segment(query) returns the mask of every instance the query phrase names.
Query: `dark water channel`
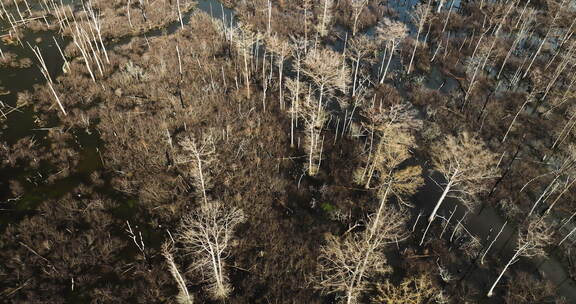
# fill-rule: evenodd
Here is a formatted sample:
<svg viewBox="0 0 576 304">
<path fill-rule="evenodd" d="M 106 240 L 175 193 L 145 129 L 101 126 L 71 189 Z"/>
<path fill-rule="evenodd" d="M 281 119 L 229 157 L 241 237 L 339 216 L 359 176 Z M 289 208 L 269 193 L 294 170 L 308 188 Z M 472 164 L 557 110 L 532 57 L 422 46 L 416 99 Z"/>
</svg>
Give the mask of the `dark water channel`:
<svg viewBox="0 0 576 304">
<path fill-rule="evenodd" d="M 515 253 L 517 238 L 517 229 L 516 224 L 509 221 L 485 258 L 485 267 L 489 267 L 489 271 L 483 267 L 475 268 L 468 277 L 480 288 L 480 292 L 487 293 L 493 283 L 508 260 Z M 570 278 L 565 266 L 553 255 L 545 258 L 540 257 L 532 258 L 522 257 L 506 271 L 508 275 L 517 270 L 521 270 L 531 273 L 539 272 L 553 284 L 553 286 L 558 287 L 557 294 L 566 298 L 569 303 L 576 303 L 576 283 Z M 494 238 L 506 221 L 501 215 L 500 211 L 491 206 L 487 206 L 480 212 L 470 212 L 462 223 L 469 232 L 480 240 L 486 247 Z M 441 189 L 427 176 L 425 186 L 415 195 L 415 203 L 418 208 L 424 210 L 422 217 L 415 232 L 415 238 L 419 241 L 426 226 L 426 218 L 430 213 L 441 194 Z M 456 210 L 450 222 L 450 228 L 465 215 L 465 208 L 458 200 L 447 198 L 437 213 L 445 218 L 449 218 L 456 206 Z M 495 294 L 502 294 L 506 288 L 506 275 L 495 288 Z M 439 227 L 444 225 L 444 220 L 437 218 L 432 225 Z M 494 267 L 492 258 L 498 257 L 500 261 L 499 267 Z M 433 233 L 429 233 L 426 239 L 427 241 L 439 237 Z M 485 303 L 499 303 L 487 298 Z M 447 231 L 444 238 L 451 234 Z M 422 167 L 426 167 L 426 163 L 422 163 Z M 438 176 L 434 175 L 434 179 L 438 180 Z"/>
<path fill-rule="evenodd" d="M 72 174 L 49 185 L 44 182 L 44 177 L 23 166 L 12 169 L 0 169 L 0 232 L 7 224 L 16 222 L 43 201 L 60 197 L 70 192 L 82 183 L 91 185 L 90 176 L 95 170 L 103 169 L 98 150 L 102 144 L 95 131 L 89 134 L 83 130 L 72 130 L 77 141 L 77 148 L 82 158 L 77 168 L 71 168 Z M 9 52 L 16 54 L 20 58 L 31 58 L 34 64 L 27 68 L 0 68 L 0 91 L 9 91 L 8 94 L 0 95 L 0 101 L 8 106 L 0 107 L 5 112 L 17 105 L 17 93 L 33 89 L 34 85 L 43 84 L 44 80 L 37 66 L 33 53 L 28 47 L 9 45 L 0 40 L 0 48 L 4 53 Z M 0 131 L 0 142 L 14 143 L 25 136 L 32 136 L 42 144 L 47 144 L 45 138 L 47 133 L 35 122 L 37 114 L 31 106 L 24 106 L 9 114 L 5 122 L 6 128 Z M 559 261 L 552 257 L 542 263 L 538 260 L 521 259 L 529 262 L 521 262 L 512 266 L 512 270 L 522 267 L 529 271 L 538 268 L 546 277 L 556 285 L 561 285 L 558 293 L 567 298 L 570 303 L 576 303 L 576 284 L 570 279 L 566 281 L 568 275 Z M 63 50 L 69 41 L 60 37 L 54 32 L 36 32 L 26 31 L 22 42 L 38 46 L 41 50 L 53 79 L 61 73 L 63 61 L 52 39 L 54 35 Z M 479 216 L 468 216 L 466 227 L 472 234 L 484 240 L 491 228 L 497 231 L 505 221 L 492 207 L 487 207 Z M 455 80 L 445 75 L 437 68 L 433 66 L 431 72 L 425 76 L 424 84 L 431 89 L 440 89 L 445 94 L 459 85 Z M 217 0 L 199 0 L 197 7 L 218 19 L 224 20 L 227 25 L 234 23 L 234 12 L 226 8 Z M 427 215 L 442 192 L 428 179 L 425 188 L 416 195 L 416 205 L 426 211 Z M 491 250 L 491 255 L 497 255 L 501 250 L 503 259 L 508 258 L 512 253 L 514 242 L 515 227 L 509 224 Z M 389 1 L 398 14 L 398 18 L 409 25 L 413 36 L 416 28 L 411 20 L 411 11 L 419 0 Z M 25 185 L 25 194 L 19 198 L 8 197 L 8 181 L 16 179 Z M 121 217 L 129 219 L 134 200 L 124 198 L 126 207 L 118 211 Z M 455 207 L 456 202 L 447 200 L 439 213 L 446 215 Z M 144 34 L 148 37 L 158 36 L 164 34 L 164 29 L 157 29 Z M 483 281 L 490 283 L 497 278 L 497 273 L 484 274 Z M 130 36 L 111 43 L 112 47 L 130 42 Z M 178 29 L 180 22 L 174 22 L 167 27 L 168 33 Z M 462 217 L 464 208 L 459 207 L 453 221 Z M 40 126 L 43 128 L 58 127 L 58 120 L 53 120 L 49 126 Z M 9 25 L 0 19 L 0 29 L 8 29 Z M 192 11 L 184 15 L 185 22 L 189 21 Z M 365 31 L 369 35 L 374 35 L 374 27 Z M 450 6 L 451 2 L 447 1 L 444 10 Z M 392 68 L 399 67 L 399 63 L 393 63 Z M 459 1 L 455 1 L 454 9 L 459 6 Z M 430 233 L 429 238 L 437 237 Z M 40 172 L 47 170 L 41 167 Z M 441 225 L 438 220 L 435 225 Z M 506 243 L 511 236 L 511 241 Z"/>
</svg>

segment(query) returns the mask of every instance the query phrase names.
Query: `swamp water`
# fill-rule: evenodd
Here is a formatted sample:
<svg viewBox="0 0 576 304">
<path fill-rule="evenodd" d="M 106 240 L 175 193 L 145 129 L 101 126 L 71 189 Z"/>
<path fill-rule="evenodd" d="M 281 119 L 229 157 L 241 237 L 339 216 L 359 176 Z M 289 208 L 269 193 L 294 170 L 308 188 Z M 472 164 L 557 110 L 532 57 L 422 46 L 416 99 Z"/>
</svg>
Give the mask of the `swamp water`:
<svg viewBox="0 0 576 304">
<path fill-rule="evenodd" d="M 0 232 L 7 224 L 14 223 L 34 210 L 39 203 L 46 200 L 61 197 L 70 192 L 82 183 L 91 184 L 90 175 L 103 167 L 100 154 L 101 141 L 96 133 L 89 134 L 83 130 L 72 130 L 77 144 L 76 149 L 81 154 L 80 161 L 76 168 L 70 168 L 72 174 L 49 185 L 44 183 L 45 175 L 42 171 L 51 171 L 41 167 L 37 170 L 21 167 L 0 170 L 0 208 Z M 26 58 L 32 59 L 32 66 L 24 68 L 0 67 L 0 109 L 5 113 L 12 111 L 4 117 L 6 129 L 0 130 L 0 140 L 12 144 L 25 136 L 32 136 L 41 144 L 46 144 L 47 128 L 58 128 L 58 121 L 47 122 L 42 126 L 37 123 L 37 115 L 30 106 L 17 107 L 17 93 L 33 89 L 34 85 L 41 84 L 45 81 L 39 71 L 32 51 L 27 47 L 6 44 L 0 39 L 1 51 L 15 53 L 19 59 Z M 543 262 L 521 258 L 521 262 L 512 267 L 524 268 L 529 271 L 538 266 L 545 276 L 556 285 L 560 285 L 559 294 L 566 297 L 571 303 L 576 303 L 576 284 L 572 281 L 558 260 L 550 258 Z M 38 45 L 45 59 L 52 78 L 56 78 L 62 71 L 63 61 L 52 37 L 59 37 L 56 32 L 38 32 L 26 31 L 22 40 L 23 44 Z M 493 208 L 487 208 L 478 216 L 469 217 L 466 227 L 475 235 L 485 238 L 491 228 L 498 230 L 504 221 Z M 439 69 L 433 67 L 430 73 L 425 76 L 425 83 L 427 87 L 447 92 L 459 86 L 454 79 L 441 73 Z M 199 0 L 197 8 L 202 10 L 221 20 L 226 20 L 226 24 L 232 24 L 234 20 L 234 11 L 223 7 L 217 0 Z M 426 185 L 415 197 L 416 206 L 430 212 L 441 192 L 428 177 Z M 399 12 L 399 19 L 410 25 L 411 32 L 415 36 L 415 27 L 410 18 L 410 12 L 418 0 L 391 1 L 391 5 Z M 504 259 L 510 256 L 513 249 L 514 240 L 510 241 L 507 246 L 506 240 L 513 236 L 515 229 L 510 225 L 504 231 L 490 252 L 494 255 L 502 249 Z M 25 187 L 24 194 L 17 198 L 8 197 L 8 180 L 19 180 Z M 136 202 L 128 198 L 118 197 L 119 201 L 124 201 L 123 207 L 118 210 L 117 215 L 128 220 L 131 216 L 131 210 Z M 162 237 L 150 229 L 142 227 L 145 235 L 152 245 L 159 246 Z M 474 278 L 479 277 L 483 284 L 490 283 L 496 278 L 495 274 L 477 270 Z M 454 208 L 455 201 L 447 201 L 440 210 L 440 214 L 446 214 Z M 10 25 L 0 19 L 0 35 L 4 35 Z M 163 29 L 157 29 L 144 34 L 148 37 L 163 35 Z M 179 22 L 174 22 L 167 27 L 168 32 L 174 32 L 179 26 Z M 124 38 L 112 43 L 112 46 L 127 43 L 130 38 Z M 60 46 L 64 49 L 69 40 L 57 38 Z M 399 63 L 395 58 L 392 65 L 392 70 L 399 67 Z M 460 209 L 453 219 L 459 219 L 464 213 Z M 374 35 L 374 27 L 366 30 L 367 35 Z M 193 10 L 183 16 L 187 23 Z M 459 7 L 459 1 L 455 1 L 454 8 Z M 446 3 L 445 9 L 452 4 Z M 56 111 L 55 105 L 52 110 Z"/>
</svg>

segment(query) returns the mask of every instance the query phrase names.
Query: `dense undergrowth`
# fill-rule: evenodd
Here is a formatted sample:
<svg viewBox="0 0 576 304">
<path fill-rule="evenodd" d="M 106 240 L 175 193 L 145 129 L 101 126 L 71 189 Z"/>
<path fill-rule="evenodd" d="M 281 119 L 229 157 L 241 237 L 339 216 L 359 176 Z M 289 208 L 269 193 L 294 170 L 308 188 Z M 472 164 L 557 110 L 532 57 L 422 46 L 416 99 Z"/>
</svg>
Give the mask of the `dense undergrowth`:
<svg viewBox="0 0 576 304">
<path fill-rule="evenodd" d="M 574 113 L 573 8 L 566 2 L 461 2 L 459 6 L 422 3 L 411 9 L 412 20 L 402 20 L 401 2 L 363 1 L 222 1 L 237 12 L 234 22 L 194 9 L 194 2 L 155 0 L 76 3 L 62 7 L 54 3 L 39 4 L 43 9 L 27 14 L 19 1 L 18 14 L 1 14 L 13 24 L 24 15 L 33 19 L 21 23 L 30 30 L 52 30 L 70 41 L 52 50 L 62 57 L 62 67 L 43 67 L 41 55 L 34 59 L 47 81 L 17 94 L 9 115 L 31 115 L 36 134 L 7 139 L 16 122 L 4 119 L 0 138 L 2 213 L 0 245 L 0 294 L 8 303 L 214 303 L 334 303 L 568 303 L 574 291 L 571 235 L 576 156 L 573 144 Z M 566 282 L 547 278 L 529 258 L 547 255 L 565 267 Z M 29 62 L 5 51 L 0 66 L 28 68 Z M 7 34 L 14 43 L 26 37 L 27 31 L 11 26 Z M 492 295 L 486 294 L 502 270 L 508 270 Z M 218 230 L 202 241 L 203 230 Z M 489 222 L 474 227 L 489 212 Z"/>
</svg>

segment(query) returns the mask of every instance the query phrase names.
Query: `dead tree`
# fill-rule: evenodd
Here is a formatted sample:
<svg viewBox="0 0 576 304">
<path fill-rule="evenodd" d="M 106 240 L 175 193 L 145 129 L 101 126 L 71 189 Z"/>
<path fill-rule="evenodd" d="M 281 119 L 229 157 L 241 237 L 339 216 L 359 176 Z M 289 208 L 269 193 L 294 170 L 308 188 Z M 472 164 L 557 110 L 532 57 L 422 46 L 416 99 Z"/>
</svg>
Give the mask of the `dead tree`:
<svg viewBox="0 0 576 304">
<path fill-rule="evenodd" d="M 329 49 L 320 49 L 316 48 L 308 52 L 304 61 L 303 73 L 311 79 L 315 83 L 318 88 L 319 96 L 315 113 L 313 113 L 313 106 L 312 102 L 316 102 L 316 98 L 310 93 L 306 103 L 306 108 L 302 115 L 307 122 L 307 135 L 310 140 L 307 144 L 310 153 L 308 173 L 314 176 L 318 171 L 319 166 L 312 165 L 312 160 L 314 153 L 321 156 L 321 148 L 319 153 L 317 147 L 320 142 L 321 137 L 319 132 L 322 130 L 326 117 L 324 108 L 325 104 L 324 99 L 328 92 L 332 92 L 335 90 L 346 91 L 349 83 L 349 71 L 343 63 L 341 59 L 341 55 Z"/>
<path fill-rule="evenodd" d="M 440 291 L 432 279 L 429 274 L 419 274 L 421 275 L 409 277 L 405 279 L 398 285 L 394 285 L 388 280 L 381 284 L 377 285 L 376 290 L 376 294 L 372 299 L 371 303 L 400 304 L 415 304 L 428 303 L 429 299 L 434 298 Z"/>
<path fill-rule="evenodd" d="M 276 55 L 276 64 L 278 68 L 279 74 L 279 97 L 280 109 L 283 110 L 284 109 L 283 88 L 283 76 L 284 64 L 287 59 L 292 53 L 291 44 L 287 41 L 277 35 L 269 36 L 266 43 L 267 50 Z"/>
<path fill-rule="evenodd" d="M 435 182 L 444 189 L 428 219 L 428 225 L 420 243 L 422 244 L 430 225 L 435 218 L 436 214 L 446 197 L 452 197 L 458 199 L 470 209 L 474 207 L 471 203 L 477 194 L 487 190 L 487 181 L 498 177 L 500 171 L 497 167 L 498 155 L 487 149 L 481 140 L 464 132 L 460 136 L 456 137 L 449 135 L 442 141 L 434 144 L 431 148 L 433 166 L 446 182 L 444 183 Z"/>
<path fill-rule="evenodd" d="M 375 107 L 370 108 L 364 113 L 368 121 L 363 125 L 370 133 L 370 150 L 367 157 L 366 166 L 360 170 L 356 172 L 355 180 L 359 183 L 364 184 L 365 188 L 369 188 L 374 175 L 379 172 L 381 184 L 396 184 L 399 180 L 403 185 L 407 180 L 412 180 L 416 188 L 420 185 L 421 181 L 416 182 L 416 178 L 421 172 L 421 168 L 417 169 L 411 165 L 401 170 L 397 170 L 399 165 L 406 160 L 411 157 L 409 149 L 415 146 L 415 139 L 412 132 L 420 128 L 422 121 L 417 119 L 417 112 L 409 103 L 398 103 L 387 109 L 382 109 Z M 403 187 L 413 183 L 406 183 Z M 394 191 L 405 192 L 398 189 Z M 375 145 L 375 149 L 371 148 Z"/>
<path fill-rule="evenodd" d="M 323 48 L 322 49 L 316 48 L 310 51 L 309 51 L 304 60 L 304 64 L 303 73 L 307 76 L 317 85 L 319 92 L 318 109 L 324 106 L 323 100 L 326 93 L 335 90 L 339 90 L 343 92 L 347 89 L 350 81 L 349 72 L 343 64 L 341 58 L 341 54 L 331 50 Z M 345 73 L 341 73 L 343 69 Z"/>
<path fill-rule="evenodd" d="M 191 164 L 190 174 L 194 180 L 194 185 L 200 190 L 202 198 L 205 204 L 208 204 L 207 190 L 208 186 L 211 182 L 208 174 L 206 174 L 206 166 L 214 160 L 215 145 L 214 147 L 213 137 L 204 137 L 199 144 L 195 138 L 186 138 L 179 143 L 182 148 L 182 154 L 176 158 L 176 165 Z"/>
<path fill-rule="evenodd" d="M 413 18 L 418 27 L 417 33 L 414 44 L 415 43 L 409 64 L 407 72 L 409 74 L 411 73 L 412 69 L 413 62 L 417 48 L 419 44 L 419 39 L 423 29 L 428 17 L 430 10 L 430 6 L 431 0 L 425 5 L 418 5 L 415 11 Z"/>
<path fill-rule="evenodd" d="M 171 274 L 176 281 L 179 292 L 177 296 L 177 303 L 182 304 L 193 304 L 193 296 L 189 293 L 184 276 L 180 272 L 173 258 L 171 245 L 168 243 L 163 243 L 161 250 L 162 255 L 166 260 L 167 264 Z"/>
<path fill-rule="evenodd" d="M 352 60 L 354 64 L 354 70 L 352 96 L 356 96 L 357 88 L 358 71 L 361 64 L 362 59 L 370 54 L 374 52 L 375 46 L 374 40 L 365 35 L 361 35 L 350 40 L 348 44 L 349 55 Z"/>
<path fill-rule="evenodd" d="M 179 233 L 179 240 L 183 243 L 185 252 L 195 258 L 189 269 L 202 275 L 207 283 L 207 290 L 214 299 L 222 299 L 227 298 L 232 289 L 225 269 L 226 265 L 225 261 L 229 255 L 228 248 L 233 237 L 234 231 L 237 225 L 245 221 L 244 213 L 240 209 L 233 207 L 224 205 L 220 202 L 216 201 L 202 204 L 200 208 L 191 214 L 184 217 Z"/>
<path fill-rule="evenodd" d="M 30 44 L 29 46 L 37 58 L 40 64 L 40 70 L 45 79 L 50 90 L 54 96 L 57 104 L 64 115 L 65 117 L 67 114 L 60 100 L 58 95 L 54 89 L 52 79 L 50 75 L 46 64 L 39 48 L 36 46 L 33 48 Z"/>
<path fill-rule="evenodd" d="M 488 298 L 492 296 L 495 288 L 506 271 L 510 266 L 518 261 L 520 257 L 525 257 L 546 256 L 546 252 L 544 249 L 552 240 L 553 231 L 544 218 L 536 217 L 530 219 L 527 223 L 520 227 L 516 249 L 513 255 L 507 263 L 494 283 L 487 294 Z"/>
<path fill-rule="evenodd" d="M 301 106 L 300 114 L 305 126 L 305 134 L 304 149 L 308 155 L 308 164 L 307 171 L 309 176 L 315 176 L 319 171 L 322 159 L 323 141 L 322 132 L 324 125 L 328 118 L 328 115 L 323 107 L 316 109 L 315 100 L 314 96 L 309 95 Z"/>
<path fill-rule="evenodd" d="M 521 192 L 532 182 L 539 178 L 548 176 L 552 177 L 551 181 L 547 183 L 545 187 L 532 207 L 528 215 L 534 214 L 532 213 L 536 211 L 538 205 L 544 202 L 554 194 L 558 192 L 559 193 L 547 209 L 546 213 L 549 213 L 551 209 L 558 201 L 571 187 L 574 181 L 574 177 L 576 176 L 576 146 L 571 145 L 566 148 L 565 154 L 561 157 L 555 158 L 551 158 L 551 163 L 552 167 L 550 171 L 531 180 L 522 187 Z M 561 182 L 565 179 L 565 183 Z"/>
<path fill-rule="evenodd" d="M 355 36 L 357 32 L 357 26 L 358 20 L 363 10 L 367 5 L 368 4 L 368 0 L 351 0 L 351 5 L 353 12 L 352 11 L 353 17 L 353 22 L 352 35 Z"/>
<path fill-rule="evenodd" d="M 567 119 L 563 125 L 561 130 L 559 131 L 554 132 L 556 136 L 556 138 L 551 147 L 552 151 L 556 149 L 558 145 L 565 141 L 567 137 L 571 134 L 574 129 L 576 125 L 576 106 L 573 105 L 568 108 L 567 115 L 568 113 L 568 117 Z"/>
<path fill-rule="evenodd" d="M 386 206 L 378 219 L 371 215 L 367 222 L 367 230 L 353 235 L 345 235 L 340 238 L 333 236 L 328 237 L 326 244 L 322 246 L 319 260 L 318 273 L 314 280 L 318 288 L 327 294 L 336 294 L 348 304 L 357 303 L 360 295 L 366 290 L 369 278 L 377 274 L 387 273 L 391 270 L 387 263 L 385 256 L 380 252 L 387 244 L 394 243 L 406 237 L 405 225 L 407 217 L 398 210 Z"/>
<path fill-rule="evenodd" d="M 251 95 L 250 84 L 250 67 L 249 62 L 252 57 L 254 48 L 254 44 L 261 39 L 261 35 L 255 33 L 245 26 L 240 24 L 230 33 L 233 37 L 233 43 L 237 50 L 241 55 L 243 59 L 244 67 L 244 75 L 247 91 L 247 95 L 249 99 Z"/>
<path fill-rule="evenodd" d="M 322 4 L 322 17 L 320 18 L 320 22 L 317 26 L 317 30 L 318 34 L 322 37 L 327 36 L 329 31 L 329 27 L 331 23 L 332 19 L 332 12 L 334 4 L 334 0 L 321 0 Z"/>
<path fill-rule="evenodd" d="M 298 121 L 300 106 L 300 96 L 304 87 L 304 83 L 301 80 L 302 64 L 303 66 L 304 57 L 308 43 L 305 39 L 293 37 L 291 37 L 292 42 L 290 47 L 293 55 L 292 66 L 296 73 L 296 79 L 288 79 L 286 86 L 291 95 L 290 113 L 291 115 L 291 147 L 294 147 L 294 131 L 295 127 L 298 127 Z"/>
<path fill-rule="evenodd" d="M 400 22 L 393 21 L 386 17 L 384 17 L 380 22 L 376 28 L 376 33 L 377 37 L 382 43 L 386 44 L 385 48 L 388 54 L 388 59 L 383 74 L 381 74 L 380 82 L 378 83 L 383 84 L 393 56 L 396 49 L 399 44 L 407 37 L 408 33 L 408 28 L 404 23 Z M 382 65 L 380 69 L 380 74 L 385 61 L 385 56 L 383 56 L 382 61 Z"/>
<path fill-rule="evenodd" d="M 301 88 L 305 88 L 305 84 L 302 82 L 292 78 L 287 78 L 286 83 L 286 88 L 290 97 L 290 106 L 289 111 L 291 119 L 290 141 L 292 149 L 294 146 L 294 135 L 295 127 L 297 127 L 298 121 L 298 116 L 301 114 L 300 109 L 301 108 L 300 104 L 300 100 L 302 93 Z M 310 113 L 307 114 L 310 115 Z"/>
</svg>

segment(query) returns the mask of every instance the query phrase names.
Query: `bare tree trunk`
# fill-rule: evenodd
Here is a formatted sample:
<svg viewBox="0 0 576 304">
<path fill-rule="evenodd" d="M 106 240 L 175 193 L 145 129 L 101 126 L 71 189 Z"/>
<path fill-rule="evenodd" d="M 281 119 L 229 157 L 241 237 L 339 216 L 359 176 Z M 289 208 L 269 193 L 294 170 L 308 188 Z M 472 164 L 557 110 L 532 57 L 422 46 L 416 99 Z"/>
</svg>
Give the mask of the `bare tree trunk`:
<svg viewBox="0 0 576 304">
<path fill-rule="evenodd" d="M 506 141 L 507 137 L 513 126 L 517 118 L 526 105 L 531 101 L 532 95 L 528 96 L 526 100 L 521 107 L 517 112 L 514 117 L 507 130 L 502 140 L 502 144 L 503 143 Z"/>
<path fill-rule="evenodd" d="M 412 69 L 412 66 L 415 55 L 419 42 L 420 33 L 421 33 L 423 27 L 429 11 L 430 9 L 429 4 L 431 0 L 430 0 L 427 6 L 426 7 L 426 11 L 423 17 L 419 23 L 417 34 L 415 41 L 414 49 L 413 50 L 409 64 L 407 73 L 410 74 Z"/>
<path fill-rule="evenodd" d="M 131 0 L 128 0 L 127 3 L 127 15 L 128 21 L 130 25 L 131 28 L 133 28 L 133 23 L 132 25 L 131 19 L 130 8 Z"/>
<path fill-rule="evenodd" d="M 271 0 L 268 0 L 268 19 L 267 32 L 270 33 L 271 33 L 271 17 L 272 7 Z"/>
<path fill-rule="evenodd" d="M 324 0 L 324 7 L 322 20 L 321 27 L 322 35 L 325 35 L 326 33 L 326 28 L 325 30 L 327 16 L 328 10 L 328 5 L 330 0 Z"/>
<path fill-rule="evenodd" d="M 446 196 L 451 189 L 452 186 L 454 181 L 453 180 L 457 173 L 458 173 L 458 169 L 456 169 L 445 188 L 435 207 L 432 212 L 428 219 L 429 222 L 432 222 L 434 219 L 438 210 L 446 197 Z"/>
<path fill-rule="evenodd" d="M 538 204 L 543 200 L 544 196 L 548 194 L 551 187 L 555 186 L 557 179 L 558 181 L 559 175 L 557 175 L 548 185 L 544 190 L 537 200 L 534 204 L 529 213 L 528 216 L 532 215 Z"/>
<path fill-rule="evenodd" d="M 375 249 L 375 245 L 373 239 L 374 234 L 376 233 L 376 229 L 380 220 L 380 216 L 386 202 L 386 199 L 390 186 L 388 186 L 380 204 L 379 209 L 377 212 L 376 217 L 373 221 L 370 230 L 370 234 L 367 241 L 368 242 L 365 253 L 364 258 L 361 264 L 357 265 L 352 281 L 352 282 L 348 288 L 346 299 L 346 303 L 349 304 L 355 303 L 354 301 L 356 297 L 354 293 L 355 289 L 361 282 L 363 278 L 367 265 L 368 260 L 373 253 Z"/>
<path fill-rule="evenodd" d="M 396 46 L 394 42 L 391 42 L 392 45 L 391 48 L 389 56 L 384 72 L 380 81 L 380 84 L 383 84 L 388 70 L 390 65 L 393 54 Z"/>
<path fill-rule="evenodd" d="M 184 27 L 181 11 L 180 4 L 180 0 L 177 0 L 177 7 L 178 15 L 181 26 L 181 28 L 185 28 Z"/>
<path fill-rule="evenodd" d="M 368 179 L 364 187 L 365 189 L 369 189 L 370 187 L 370 183 L 373 176 L 375 170 L 376 164 L 375 160 L 373 160 L 368 171 Z M 379 155 L 381 152 L 383 144 L 380 142 L 379 141 L 377 148 L 377 150 L 374 155 Z"/>
<path fill-rule="evenodd" d="M 244 58 L 245 73 L 245 78 L 247 89 L 248 97 L 249 99 L 251 94 L 250 89 L 250 82 L 248 68 L 248 56 L 247 52 L 249 52 L 245 49 L 243 53 L 244 53 Z"/>
<path fill-rule="evenodd" d="M 551 210 L 562 196 L 567 192 L 576 181 L 576 178 L 574 178 L 572 182 L 570 182 L 556 198 L 550 205 L 547 209 L 545 214 L 549 214 Z"/>
<path fill-rule="evenodd" d="M 502 226 L 500 230 L 493 240 L 492 241 L 484 253 L 481 258 L 481 263 L 483 266 L 484 262 L 484 259 L 486 255 L 490 250 L 493 245 L 497 240 L 500 235 L 503 231 L 507 223 L 507 220 Z"/>
<path fill-rule="evenodd" d="M 529 72 L 531 67 L 533 64 L 536 58 L 542 49 L 542 48 L 544 44 L 547 40 L 551 32 L 554 28 L 554 24 L 558 17 L 561 10 L 564 6 L 566 0 L 563 0 L 558 9 L 558 10 L 553 19 L 551 25 L 548 30 L 544 38 L 540 44 L 530 63 L 526 69 L 525 73 L 523 74 L 522 78 L 525 78 Z"/>
<path fill-rule="evenodd" d="M 195 150 L 194 155 L 195 156 L 197 163 L 198 169 L 198 173 L 200 180 L 201 188 L 203 196 L 204 201 L 207 205 L 208 202 L 206 192 L 205 183 L 202 166 L 202 162 L 200 158 L 200 154 L 195 145 L 194 147 Z"/>
<path fill-rule="evenodd" d="M 576 120 L 573 119 L 576 118 L 576 112 L 575 114 L 571 116 L 552 145 L 551 149 L 554 150 L 559 142 L 560 142 L 561 138 L 563 138 L 569 134 L 576 124 Z"/>
<path fill-rule="evenodd" d="M 505 266 L 504 268 L 496 280 L 493 284 L 488 293 L 487 292 L 487 297 L 492 297 L 494 289 L 506 271 L 509 267 L 511 265 L 514 263 L 516 258 L 519 257 L 521 252 L 522 252 L 526 245 L 522 246 L 524 247 L 519 248 Z"/>
<path fill-rule="evenodd" d="M 314 122 L 310 122 L 312 123 L 308 123 L 309 125 L 310 132 L 310 136 L 311 144 L 310 142 L 309 162 L 309 167 L 308 172 L 310 176 L 311 176 L 315 175 L 315 171 L 313 168 L 313 157 L 315 142 L 314 126 Z"/>
<path fill-rule="evenodd" d="M 446 19 L 443 26 L 442 33 L 444 33 L 448 23 L 449 19 L 450 18 L 452 9 L 455 2 L 455 0 L 452 0 L 451 3 Z"/>
<path fill-rule="evenodd" d="M 435 12 L 440 13 L 441 10 L 444 4 L 444 1 L 446 0 L 440 0 L 438 5 L 437 10 L 437 11 Z"/>
<path fill-rule="evenodd" d="M 420 241 L 419 245 L 422 246 L 422 245 L 424 241 L 428 231 L 432 223 L 433 222 L 429 220 L 426 228 L 424 232 Z"/>
<path fill-rule="evenodd" d="M 420 242 L 420 245 L 422 245 L 430 226 L 436 216 L 436 214 L 441 205 L 449 192 L 454 182 L 454 178 L 458 172 L 460 170 L 456 169 L 453 174 L 445 188 L 442 194 L 432 212 L 428 219 L 428 225 L 424 233 Z"/>
<path fill-rule="evenodd" d="M 186 286 L 186 282 L 184 278 L 181 274 L 174 260 L 173 256 L 167 246 L 162 246 L 162 254 L 167 261 L 169 268 L 170 272 L 177 283 L 178 288 L 181 294 L 185 304 L 193 304 L 193 297 L 190 295 Z"/>
<path fill-rule="evenodd" d="M 569 232 L 571 233 L 569 233 L 560 241 L 558 245 L 560 246 L 563 242 L 567 239 L 576 231 L 576 227 L 575 227 Z"/>
<path fill-rule="evenodd" d="M 454 216 L 455 212 L 456 211 L 458 206 L 456 205 L 455 204 L 454 209 L 451 213 L 444 226 L 439 237 L 441 239 L 443 235 L 444 234 L 446 229 L 450 222 L 452 217 Z"/>
</svg>

